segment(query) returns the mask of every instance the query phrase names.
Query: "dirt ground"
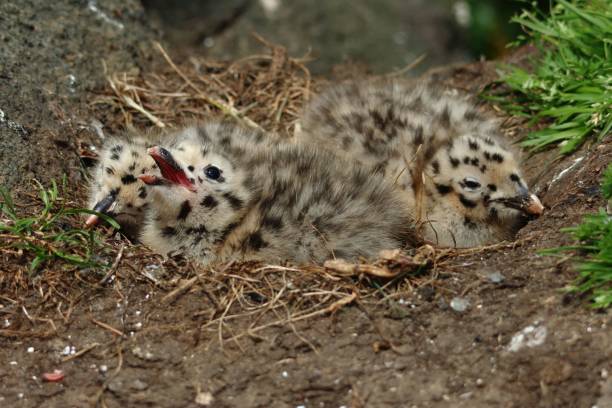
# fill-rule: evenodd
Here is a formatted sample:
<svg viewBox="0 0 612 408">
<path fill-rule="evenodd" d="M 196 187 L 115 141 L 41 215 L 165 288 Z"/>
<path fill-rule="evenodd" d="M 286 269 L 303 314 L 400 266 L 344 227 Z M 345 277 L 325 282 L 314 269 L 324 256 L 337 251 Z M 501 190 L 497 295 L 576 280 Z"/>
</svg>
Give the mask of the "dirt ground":
<svg viewBox="0 0 612 408">
<path fill-rule="evenodd" d="M 3 286 L 0 296 L 0 406 L 13 407 L 159 407 L 595 407 L 612 407 L 612 324 L 610 312 L 590 310 L 587 299 L 561 290 L 577 276 L 569 259 L 539 255 L 537 251 L 570 243 L 568 236 L 559 229 L 578 223 L 584 214 L 595 212 L 605 204 L 598 186 L 603 171 L 612 158 L 611 140 L 585 146 L 572 155 L 557 160 L 554 151 L 539 153 L 525 161 L 526 174 L 546 207 L 544 215 L 521 230 L 516 241 L 447 255 L 437 248 L 435 264 L 425 271 L 388 282 L 361 276 L 338 278 L 321 269 L 243 264 L 203 271 L 181 260 L 164 260 L 141 247 L 110 237 L 115 248 L 124 247 L 112 280 L 99 285 L 97 275 L 70 271 L 57 280 L 34 279 L 27 288 Z M 493 79 L 494 63 L 479 63 L 436 70 L 426 78 L 475 92 Z M 75 125 L 61 135 L 72 147 L 62 150 L 67 165 L 78 168 L 76 141 L 84 136 Z M 509 139 L 517 140 L 527 131 L 516 118 L 509 118 L 505 125 Z M 66 377 L 60 382 L 44 382 L 41 375 L 61 369 Z M 16 258 L 1 257 L 0 270 L 7 274 Z M 48 150 L 48 163 L 57 162 L 57 151 Z M 100 97 L 100 89 L 85 95 L 85 101 Z M 82 103 L 79 109 L 102 109 Z M 70 182 L 77 189 L 78 178 Z"/>
</svg>

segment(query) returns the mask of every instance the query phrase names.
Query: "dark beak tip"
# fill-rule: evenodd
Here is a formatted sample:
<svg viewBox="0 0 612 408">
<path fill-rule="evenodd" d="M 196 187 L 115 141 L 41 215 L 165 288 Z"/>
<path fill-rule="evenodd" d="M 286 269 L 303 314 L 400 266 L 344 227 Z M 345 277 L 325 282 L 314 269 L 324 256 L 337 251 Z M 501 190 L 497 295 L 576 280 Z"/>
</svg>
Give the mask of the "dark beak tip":
<svg viewBox="0 0 612 408">
<path fill-rule="evenodd" d="M 116 198 L 114 194 L 109 194 L 109 195 L 105 197 L 94 205 L 93 210 L 94 211 L 98 212 L 103 213 L 107 212 L 115 202 Z"/>
</svg>

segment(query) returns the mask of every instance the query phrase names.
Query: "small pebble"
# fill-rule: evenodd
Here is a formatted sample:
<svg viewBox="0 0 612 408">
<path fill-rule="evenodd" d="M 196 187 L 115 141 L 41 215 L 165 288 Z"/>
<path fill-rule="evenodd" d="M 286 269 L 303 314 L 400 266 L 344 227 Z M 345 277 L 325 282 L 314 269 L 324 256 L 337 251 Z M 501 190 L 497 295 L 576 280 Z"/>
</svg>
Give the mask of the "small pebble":
<svg viewBox="0 0 612 408">
<path fill-rule="evenodd" d="M 469 307 L 469 300 L 468 300 L 464 298 L 456 297 L 452 299 L 450 303 L 450 307 L 454 310 L 458 312 L 462 312 L 466 311 Z"/>
<path fill-rule="evenodd" d="M 437 302 L 438 306 L 440 309 L 444 310 L 448 309 L 448 305 L 444 298 L 442 297 L 440 297 Z"/>
<path fill-rule="evenodd" d="M 214 399 L 211 393 L 209 392 L 198 392 L 196 396 L 195 403 L 198 405 L 207 406 L 211 406 L 212 402 L 213 403 Z"/>
<path fill-rule="evenodd" d="M 136 390 L 142 391 L 148 388 L 148 384 L 144 382 L 139 379 L 137 379 L 132 382 L 132 388 Z"/>
<path fill-rule="evenodd" d="M 28 353 L 33 353 L 34 351 L 34 347 L 28 347 L 27 350 Z"/>
<path fill-rule="evenodd" d="M 506 279 L 505 278 L 500 272 L 493 272 L 489 274 L 488 273 L 487 277 L 490 282 L 497 284 L 502 282 Z"/>
</svg>

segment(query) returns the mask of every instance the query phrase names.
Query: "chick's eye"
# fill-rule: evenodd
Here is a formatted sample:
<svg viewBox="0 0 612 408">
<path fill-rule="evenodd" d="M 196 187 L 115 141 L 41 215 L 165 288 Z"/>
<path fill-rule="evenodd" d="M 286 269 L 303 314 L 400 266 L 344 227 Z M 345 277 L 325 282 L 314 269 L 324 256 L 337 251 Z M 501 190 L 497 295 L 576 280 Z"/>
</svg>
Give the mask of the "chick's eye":
<svg viewBox="0 0 612 408">
<path fill-rule="evenodd" d="M 218 168 L 214 166 L 210 166 L 205 169 L 205 173 L 206 177 L 210 179 L 215 180 L 219 179 L 221 175 L 221 170 Z"/>
<path fill-rule="evenodd" d="M 466 188 L 470 190 L 475 190 L 481 187 L 481 185 L 476 179 L 468 177 L 463 180 L 463 182 Z"/>
</svg>

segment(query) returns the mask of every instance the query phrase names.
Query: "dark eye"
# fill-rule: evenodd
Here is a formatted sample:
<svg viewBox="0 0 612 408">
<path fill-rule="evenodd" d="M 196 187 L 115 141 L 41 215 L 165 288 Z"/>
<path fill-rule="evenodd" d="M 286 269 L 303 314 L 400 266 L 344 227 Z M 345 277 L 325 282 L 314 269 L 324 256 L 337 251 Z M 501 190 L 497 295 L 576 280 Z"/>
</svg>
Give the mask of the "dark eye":
<svg viewBox="0 0 612 408">
<path fill-rule="evenodd" d="M 205 173 L 206 177 L 210 179 L 215 180 L 219 179 L 221 175 L 221 170 L 218 168 L 214 166 L 210 166 L 205 169 Z"/>
<path fill-rule="evenodd" d="M 481 185 L 476 179 L 468 177 L 463 180 L 464 185 L 467 189 L 471 190 L 475 190 L 481 187 Z"/>
</svg>

